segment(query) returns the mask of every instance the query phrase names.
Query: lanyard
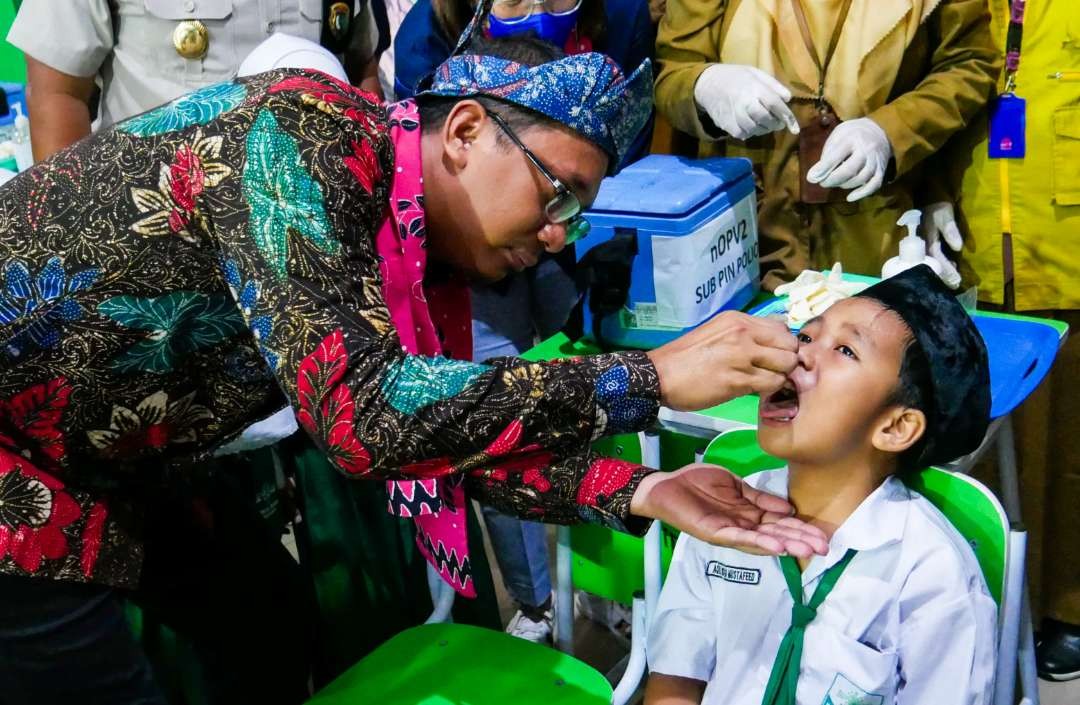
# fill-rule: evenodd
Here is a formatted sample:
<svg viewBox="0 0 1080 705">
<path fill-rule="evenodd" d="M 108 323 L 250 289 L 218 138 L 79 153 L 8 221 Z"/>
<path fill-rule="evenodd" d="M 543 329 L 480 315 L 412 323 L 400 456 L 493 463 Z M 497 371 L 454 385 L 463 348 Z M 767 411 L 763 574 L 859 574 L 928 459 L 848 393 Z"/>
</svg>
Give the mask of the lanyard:
<svg viewBox="0 0 1080 705">
<path fill-rule="evenodd" d="M 1026 0 L 1010 0 L 1010 20 L 1006 38 L 1006 80 L 1004 93 L 1009 94 L 1015 92 L 1016 82 L 1016 75 L 1019 70 L 1022 41 L 1024 17 Z"/>
<path fill-rule="evenodd" d="M 806 48 L 815 63 L 819 73 L 819 84 L 815 99 L 820 109 L 824 109 L 824 94 L 826 73 L 837 48 L 844 25 L 853 0 L 844 0 L 842 5 L 829 42 L 823 62 L 814 44 L 812 35 L 803 5 L 801 0 L 791 0 L 793 10 Z"/>
<path fill-rule="evenodd" d="M 792 624 L 782 640 L 766 689 L 762 705 L 796 705 L 796 694 L 806 627 L 816 618 L 818 608 L 833 589 L 841 575 L 857 553 L 855 549 L 849 549 L 841 559 L 824 573 L 808 604 L 803 604 L 802 578 L 797 562 L 791 556 L 780 556 L 780 562 L 789 591 L 793 599 Z"/>
</svg>

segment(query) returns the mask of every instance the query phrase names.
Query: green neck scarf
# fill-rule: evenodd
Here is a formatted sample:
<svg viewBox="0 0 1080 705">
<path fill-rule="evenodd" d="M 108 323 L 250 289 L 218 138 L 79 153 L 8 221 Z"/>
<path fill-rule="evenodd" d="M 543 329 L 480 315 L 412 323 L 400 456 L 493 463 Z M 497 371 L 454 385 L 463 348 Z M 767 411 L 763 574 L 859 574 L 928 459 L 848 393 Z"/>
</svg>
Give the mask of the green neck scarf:
<svg viewBox="0 0 1080 705">
<path fill-rule="evenodd" d="M 782 640 L 766 689 L 762 705 L 795 705 L 797 686 L 806 627 L 815 619 L 818 608 L 833 589 L 841 575 L 856 554 L 856 549 L 848 549 L 842 559 L 824 573 L 808 604 L 803 604 L 802 575 L 796 560 L 789 556 L 780 556 L 780 562 L 789 591 L 793 599 L 792 624 Z"/>
</svg>

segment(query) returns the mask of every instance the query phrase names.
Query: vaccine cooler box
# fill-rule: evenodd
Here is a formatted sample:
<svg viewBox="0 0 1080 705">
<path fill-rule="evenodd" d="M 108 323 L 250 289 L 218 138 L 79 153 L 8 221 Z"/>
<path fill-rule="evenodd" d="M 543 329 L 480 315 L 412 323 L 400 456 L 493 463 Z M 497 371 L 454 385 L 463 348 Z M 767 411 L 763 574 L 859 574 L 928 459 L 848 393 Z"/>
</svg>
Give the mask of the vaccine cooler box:
<svg viewBox="0 0 1080 705">
<path fill-rule="evenodd" d="M 760 290 L 760 276 L 755 192 L 751 164 L 747 159 L 707 158 L 698 160 L 666 155 L 651 155 L 623 169 L 618 175 L 604 180 L 592 208 L 584 214 L 592 231 L 576 245 L 579 262 L 592 249 L 619 235 L 636 237 L 636 253 L 631 266 L 629 294 L 622 310 L 603 316 L 599 330 L 606 346 L 649 349 L 665 344 L 724 310 L 744 308 Z M 595 338 L 593 315 L 587 299 L 583 308 L 585 336 Z"/>
</svg>

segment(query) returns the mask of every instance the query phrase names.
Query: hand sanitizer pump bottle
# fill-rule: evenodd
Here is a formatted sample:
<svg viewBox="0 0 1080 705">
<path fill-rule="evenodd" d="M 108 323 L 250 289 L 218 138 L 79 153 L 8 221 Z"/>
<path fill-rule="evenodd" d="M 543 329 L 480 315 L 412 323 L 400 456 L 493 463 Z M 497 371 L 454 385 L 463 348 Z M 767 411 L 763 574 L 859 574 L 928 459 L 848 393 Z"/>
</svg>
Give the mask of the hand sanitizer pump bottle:
<svg viewBox="0 0 1080 705">
<path fill-rule="evenodd" d="M 908 235 L 899 242 L 899 255 L 888 260 L 883 267 L 881 274 L 882 279 L 888 278 L 920 264 L 926 264 L 940 277 L 942 273 L 940 265 L 934 258 L 927 255 L 927 249 L 925 241 L 918 234 L 918 228 L 921 222 L 922 212 L 918 210 L 909 210 L 900 217 L 896 225 L 908 227 Z"/>
</svg>

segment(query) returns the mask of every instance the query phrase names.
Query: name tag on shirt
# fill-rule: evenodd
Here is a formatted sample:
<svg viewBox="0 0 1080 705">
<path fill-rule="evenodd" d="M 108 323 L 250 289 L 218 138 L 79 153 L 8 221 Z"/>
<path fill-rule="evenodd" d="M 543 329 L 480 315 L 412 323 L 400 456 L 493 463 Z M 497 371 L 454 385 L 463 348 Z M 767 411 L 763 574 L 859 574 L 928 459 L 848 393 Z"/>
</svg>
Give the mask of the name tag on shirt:
<svg viewBox="0 0 1080 705">
<path fill-rule="evenodd" d="M 761 570 L 755 569 L 729 566 L 718 561 L 709 561 L 706 567 L 706 576 L 712 578 L 719 578 L 728 582 L 746 585 L 759 585 L 761 577 Z"/>
<path fill-rule="evenodd" d="M 860 688 L 841 674 L 837 674 L 831 687 L 821 705 L 882 705 L 884 701 L 884 696 L 880 694 L 870 693 Z"/>
<path fill-rule="evenodd" d="M 990 108 L 990 117 L 989 158 L 1021 159 L 1026 155 L 1026 101 L 1013 94 L 1005 94 L 994 100 Z"/>
</svg>

